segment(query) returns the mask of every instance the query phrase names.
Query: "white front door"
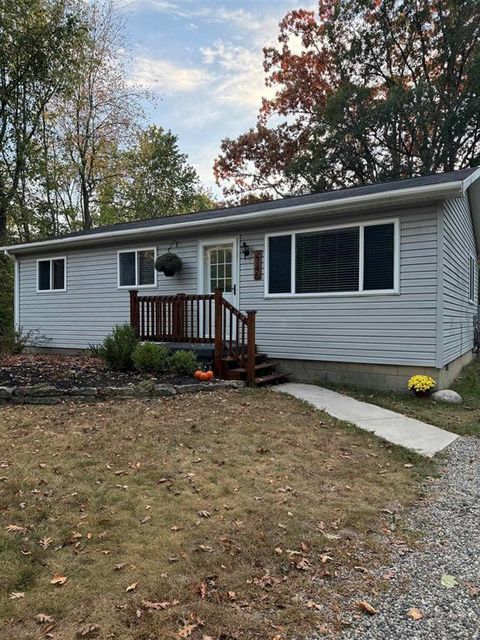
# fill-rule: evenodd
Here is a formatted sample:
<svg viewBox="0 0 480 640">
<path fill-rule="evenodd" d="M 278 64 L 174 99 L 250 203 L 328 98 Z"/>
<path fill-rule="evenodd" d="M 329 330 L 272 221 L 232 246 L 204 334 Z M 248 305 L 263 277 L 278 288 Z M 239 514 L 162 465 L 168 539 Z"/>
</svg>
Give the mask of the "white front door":
<svg viewBox="0 0 480 640">
<path fill-rule="evenodd" d="M 238 273 L 237 240 L 228 240 L 210 244 L 203 244 L 203 293 L 214 293 L 216 288 L 221 288 L 223 293 L 224 298 L 238 309 L 238 296 L 239 292 L 238 281 Z"/>
</svg>

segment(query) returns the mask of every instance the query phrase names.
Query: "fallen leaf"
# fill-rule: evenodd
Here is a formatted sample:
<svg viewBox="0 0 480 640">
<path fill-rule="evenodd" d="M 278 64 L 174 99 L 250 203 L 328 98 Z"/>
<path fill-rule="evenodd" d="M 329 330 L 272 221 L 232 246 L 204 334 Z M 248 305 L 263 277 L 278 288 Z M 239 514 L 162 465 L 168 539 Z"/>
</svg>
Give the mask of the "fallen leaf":
<svg viewBox="0 0 480 640">
<path fill-rule="evenodd" d="M 408 610 L 408 616 L 417 621 L 423 618 L 423 613 L 417 608 L 413 607 Z"/>
<path fill-rule="evenodd" d="M 7 532 L 24 534 L 27 533 L 27 528 L 24 527 L 19 525 L 9 524 L 11 525 L 7 525 L 6 530 Z"/>
<path fill-rule="evenodd" d="M 198 626 L 197 624 L 188 624 L 177 630 L 177 636 L 180 638 L 187 638 L 191 636 L 193 632 Z"/>
<path fill-rule="evenodd" d="M 50 544 L 52 543 L 52 539 L 48 537 L 45 537 L 39 540 L 39 542 L 40 546 L 44 549 L 47 549 Z"/>
<path fill-rule="evenodd" d="M 124 569 L 126 565 L 126 563 L 119 563 L 114 566 L 114 570 L 116 571 L 120 571 Z"/>
<path fill-rule="evenodd" d="M 308 600 L 310 601 L 307 601 L 306 606 L 308 609 L 320 610 L 322 609 L 322 605 L 312 600 Z"/>
<path fill-rule="evenodd" d="M 206 582 L 204 581 L 202 581 L 202 582 L 199 589 L 201 598 L 204 599 L 207 597 L 208 593 L 208 587 Z"/>
<path fill-rule="evenodd" d="M 164 602 L 154 602 L 143 600 L 141 603 L 143 608 L 147 610 L 165 610 L 171 607 L 179 604 L 179 600 L 175 600 L 171 602 L 166 601 Z"/>
<path fill-rule="evenodd" d="M 479 595 L 480 591 L 480 587 L 472 583 L 467 583 L 467 587 L 470 597 L 474 598 L 475 597 Z"/>
<path fill-rule="evenodd" d="M 455 578 L 454 576 L 448 574 L 444 574 L 441 579 L 441 584 L 446 588 L 452 588 L 458 585 L 458 583 Z"/>
<path fill-rule="evenodd" d="M 228 596 L 231 601 L 237 600 L 236 599 L 237 597 L 235 592 L 233 591 L 228 591 Z"/>
<path fill-rule="evenodd" d="M 100 629 L 100 626 L 97 624 L 87 624 L 80 627 L 80 628 L 77 632 L 77 636 L 83 637 L 95 635 Z"/>
<path fill-rule="evenodd" d="M 374 608 L 371 604 L 366 601 L 360 601 L 357 603 L 359 608 L 368 613 L 371 615 L 374 615 L 378 613 L 378 610 Z"/>
<path fill-rule="evenodd" d="M 62 575 L 63 574 L 55 574 L 50 581 L 50 583 L 54 585 L 61 586 L 65 584 L 68 579 L 67 577 Z"/>
<path fill-rule="evenodd" d="M 197 512 L 197 515 L 200 517 L 207 518 L 211 517 L 211 513 L 209 511 L 205 510 L 201 510 Z"/>
<path fill-rule="evenodd" d="M 136 582 L 128 586 L 127 585 L 126 592 L 128 593 L 133 591 L 136 590 L 138 583 Z"/>
<path fill-rule="evenodd" d="M 23 598 L 25 597 L 25 593 L 23 592 L 11 592 L 9 595 L 9 599 L 13 600 L 16 599 Z"/>
<path fill-rule="evenodd" d="M 213 548 L 207 545 L 203 545 L 202 543 L 197 549 L 197 550 L 205 553 L 209 553 L 213 552 Z"/>
<path fill-rule="evenodd" d="M 40 614 L 35 615 L 35 621 L 39 624 L 53 623 L 54 622 L 54 618 L 53 617 L 43 613 L 38 613 Z"/>
</svg>

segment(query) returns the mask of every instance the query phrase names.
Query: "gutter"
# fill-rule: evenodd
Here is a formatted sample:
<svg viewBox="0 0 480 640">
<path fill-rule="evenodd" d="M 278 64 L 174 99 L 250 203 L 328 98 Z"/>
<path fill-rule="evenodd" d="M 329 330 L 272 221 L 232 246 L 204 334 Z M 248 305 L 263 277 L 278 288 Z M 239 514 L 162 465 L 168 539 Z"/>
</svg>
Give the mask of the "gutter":
<svg viewBox="0 0 480 640">
<path fill-rule="evenodd" d="M 20 331 L 20 317 L 19 294 L 20 290 L 19 275 L 19 262 L 16 256 L 10 253 L 8 249 L 4 248 L 3 251 L 4 255 L 14 261 L 14 328 L 15 332 Z"/>
<path fill-rule="evenodd" d="M 244 222 L 259 220 L 268 222 L 273 217 L 277 222 L 282 218 L 287 218 L 292 214 L 300 212 L 307 214 L 314 213 L 320 213 L 325 210 L 333 212 L 354 207 L 363 208 L 383 204 L 404 203 L 415 201 L 438 199 L 463 195 L 469 184 L 464 186 L 465 181 L 453 181 L 451 182 L 410 188 L 343 198 L 329 201 L 304 204 L 288 207 L 279 207 L 265 211 L 256 211 L 235 216 L 230 215 L 201 220 L 192 220 L 188 222 L 179 222 L 163 225 L 153 225 L 140 228 L 95 233 L 67 238 L 59 238 L 32 243 L 13 245 L 9 247 L 0 247 L 0 250 L 14 252 L 60 246 L 67 246 L 77 244 L 87 244 L 97 241 L 127 238 L 137 235 L 141 236 L 148 232 L 165 233 L 179 229 L 187 231 L 191 229 L 195 230 L 226 223 L 242 224 Z"/>
</svg>

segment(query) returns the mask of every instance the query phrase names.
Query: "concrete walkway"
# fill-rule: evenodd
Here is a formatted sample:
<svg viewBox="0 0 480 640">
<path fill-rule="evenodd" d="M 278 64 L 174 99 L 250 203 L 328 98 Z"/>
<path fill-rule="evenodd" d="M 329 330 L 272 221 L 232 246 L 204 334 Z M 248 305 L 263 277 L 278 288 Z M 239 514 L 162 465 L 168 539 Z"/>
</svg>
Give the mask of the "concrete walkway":
<svg viewBox="0 0 480 640">
<path fill-rule="evenodd" d="M 380 437 L 390 442 L 415 451 L 430 458 L 456 440 L 458 436 L 442 429 L 389 410 L 368 403 L 362 402 L 348 396 L 314 385 L 295 383 L 285 383 L 272 388 L 276 391 L 288 394 L 305 401 L 336 418 L 351 423 Z"/>
</svg>

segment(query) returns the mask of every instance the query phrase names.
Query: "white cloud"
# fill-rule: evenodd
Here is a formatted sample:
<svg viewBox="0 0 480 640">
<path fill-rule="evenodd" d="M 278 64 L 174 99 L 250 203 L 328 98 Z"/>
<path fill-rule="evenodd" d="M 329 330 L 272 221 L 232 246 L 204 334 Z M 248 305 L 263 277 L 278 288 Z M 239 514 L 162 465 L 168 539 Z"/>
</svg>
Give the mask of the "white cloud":
<svg viewBox="0 0 480 640">
<path fill-rule="evenodd" d="M 152 58 L 147 56 L 139 56 L 134 59 L 131 71 L 130 78 L 131 83 L 154 92 L 184 93 L 197 90 L 210 82 L 211 78 L 210 74 L 206 68 L 179 66 L 168 60 Z"/>
<path fill-rule="evenodd" d="M 221 103 L 234 105 L 251 109 L 253 114 L 260 105 L 262 97 L 270 97 L 272 93 L 271 89 L 266 87 L 265 83 L 261 52 L 219 41 L 212 46 L 202 48 L 203 61 L 207 65 L 216 67 L 217 73 L 217 80 L 212 92 L 216 99 Z"/>
</svg>

